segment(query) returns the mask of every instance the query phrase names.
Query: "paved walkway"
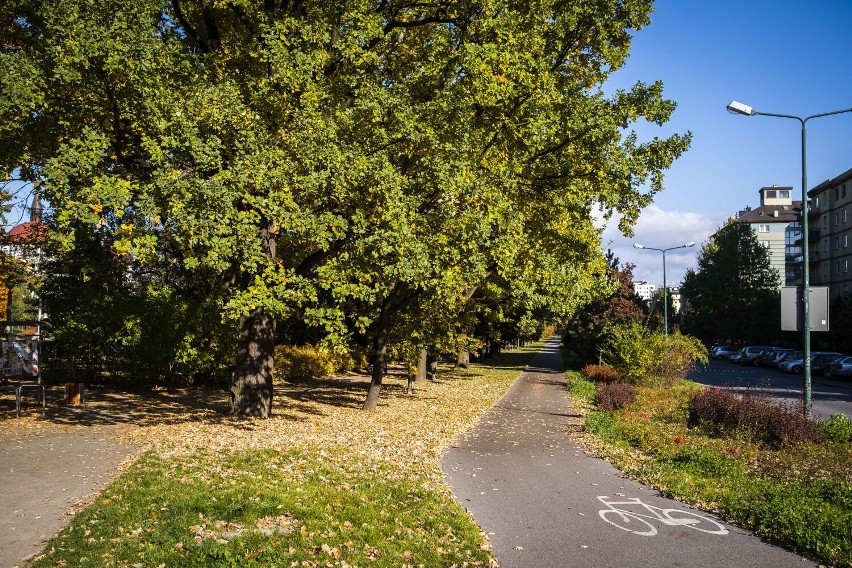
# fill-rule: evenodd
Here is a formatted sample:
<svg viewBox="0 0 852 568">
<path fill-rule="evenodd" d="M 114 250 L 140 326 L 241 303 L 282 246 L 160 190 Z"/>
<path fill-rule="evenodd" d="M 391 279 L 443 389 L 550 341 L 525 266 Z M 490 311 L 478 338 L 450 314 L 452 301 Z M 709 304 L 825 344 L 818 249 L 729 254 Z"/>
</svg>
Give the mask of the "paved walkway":
<svg viewBox="0 0 852 568">
<path fill-rule="evenodd" d="M 590 456 L 569 439 L 568 432 L 579 423 L 565 386 L 558 340 L 550 342 L 506 395 L 460 443 L 445 454 L 443 465 L 446 479 L 458 501 L 469 510 L 491 540 L 501 568 L 590 566 L 601 567 L 731 567 L 804 567 L 817 565 L 754 537 L 709 515 L 660 496 L 659 492 L 621 477 L 619 471 L 604 461 Z M 627 516 L 605 511 L 615 508 L 647 517 Z"/>
<path fill-rule="evenodd" d="M 74 513 L 112 479 L 112 472 L 134 452 L 135 448 L 118 442 L 115 436 L 124 425 L 94 425 L 87 427 L 72 427 L 45 422 L 36 428 L 20 429 L 11 419 L 0 422 L 0 489 L 2 493 L 3 512 L 0 516 L 0 567 L 5 568 L 23 565 L 24 561 L 41 552 L 47 542 L 69 522 Z"/>
</svg>

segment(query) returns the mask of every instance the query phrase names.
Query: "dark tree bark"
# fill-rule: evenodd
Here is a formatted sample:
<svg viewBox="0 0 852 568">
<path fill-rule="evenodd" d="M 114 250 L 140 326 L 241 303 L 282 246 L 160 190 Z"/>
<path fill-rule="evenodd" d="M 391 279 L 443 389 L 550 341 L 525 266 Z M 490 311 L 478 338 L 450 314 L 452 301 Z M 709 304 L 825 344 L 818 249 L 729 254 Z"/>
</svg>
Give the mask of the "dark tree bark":
<svg viewBox="0 0 852 568">
<path fill-rule="evenodd" d="M 367 411 L 372 411 L 376 410 L 381 389 L 386 359 L 387 339 L 391 323 L 391 302 L 394 292 L 392 291 L 384 301 L 381 308 L 376 334 L 374 339 L 373 352 L 373 362 L 371 382 L 365 402 L 362 408 Z"/>
<path fill-rule="evenodd" d="M 436 354 L 430 352 L 427 357 L 426 370 L 426 376 L 428 380 L 435 380 L 437 374 L 438 364 L 438 358 Z"/>
<path fill-rule="evenodd" d="M 236 369 L 231 391 L 231 414 L 241 416 L 253 416 L 267 418 L 271 416 L 272 410 L 275 335 L 275 320 L 263 307 L 256 307 L 246 316 L 240 317 L 240 330 L 237 349 Z M 268 225 L 258 231 L 268 255 L 274 259 L 276 255 L 275 233 Z"/>
<path fill-rule="evenodd" d="M 241 416 L 253 416 L 267 418 L 271 415 L 273 390 L 274 346 L 274 319 L 261 308 L 257 308 L 248 315 L 240 318 L 240 332 L 238 345 L 235 378 L 231 391 L 231 414 Z"/>
<path fill-rule="evenodd" d="M 426 347 L 422 347 L 419 353 L 419 357 L 417 363 L 417 371 L 415 381 L 420 382 L 427 380 L 427 367 L 428 351 Z"/>
</svg>

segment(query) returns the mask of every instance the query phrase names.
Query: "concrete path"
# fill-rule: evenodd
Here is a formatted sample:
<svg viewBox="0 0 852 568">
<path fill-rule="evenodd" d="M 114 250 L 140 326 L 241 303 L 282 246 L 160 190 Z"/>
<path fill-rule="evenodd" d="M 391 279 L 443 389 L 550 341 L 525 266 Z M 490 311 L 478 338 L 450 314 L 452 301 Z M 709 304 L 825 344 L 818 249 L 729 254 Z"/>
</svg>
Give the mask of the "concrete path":
<svg viewBox="0 0 852 568">
<path fill-rule="evenodd" d="M 22 429 L 11 420 L 0 421 L 0 490 L 2 494 L 2 513 L 0 517 L 0 567 L 6 568 L 23 565 L 26 560 L 39 553 L 48 541 L 68 523 L 75 512 L 111 480 L 115 469 L 134 453 L 135 448 L 118 442 L 115 436 L 124 425 L 95 425 L 87 427 L 72 427 L 44 422 L 37 427 Z"/>
<path fill-rule="evenodd" d="M 579 445 L 569 440 L 569 431 L 579 423 L 565 385 L 558 339 L 550 341 L 508 393 L 459 444 L 445 454 L 443 464 L 446 479 L 457 500 L 469 510 L 491 540 L 501 568 L 592 566 L 597 567 L 711 567 L 716 568 L 771 567 L 775 568 L 817 566 L 811 561 L 766 543 L 706 513 L 660 496 L 659 492 L 621 477 L 619 471 L 604 461 L 585 454 Z"/>
</svg>

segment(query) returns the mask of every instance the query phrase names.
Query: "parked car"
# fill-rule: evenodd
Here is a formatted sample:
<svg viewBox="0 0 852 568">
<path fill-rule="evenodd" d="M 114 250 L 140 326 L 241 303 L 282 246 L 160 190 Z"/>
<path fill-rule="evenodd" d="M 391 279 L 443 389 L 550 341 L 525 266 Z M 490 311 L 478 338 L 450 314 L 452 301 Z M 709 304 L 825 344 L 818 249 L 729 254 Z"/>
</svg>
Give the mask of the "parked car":
<svg viewBox="0 0 852 568">
<path fill-rule="evenodd" d="M 730 360 L 734 363 L 745 364 L 754 364 L 755 359 L 760 355 L 765 352 L 772 350 L 773 348 L 769 346 L 748 346 L 743 348 L 732 356 Z"/>
<path fill-rule="evenodd" d="M 802 359 L 803 355 L 803 352 L 799 350 L 793 350 L 780 354 L 776 360 L 775 367 L 781 370 L 783 370 L 782 366 L 786 363 L 791 360 Z"/>
<path fill-rule="evenodd" d="M 777 356 L 786 351 L 791 351 L 791 349 L 786 349 L 776 348 L 761 354 L 755 359 L 754 364 L 758 366 L 767 367 L 771 367 L 776 366 L 774 362 Z"/>
<path fill-rule="evenodd" d="M 711 353 L 711 358 L 719 360 L 730 360 L 731 358 L 739 349 L 738 347 L 730 346 L 717 346 Z"/>
<path fill-rule="evenodd" d="M 844 376 L 847 377 L 852 377 L 852 357 L 846 356 L 847 357 L 842 357 L 835 360 L 825 369 L 825 376 L 836 377 Z"/>
<path fill-rule="evenodd" d="M 825 375 L 834 362 L 843 357 L 843 354 L 831 353 L 823 354 L 812 355 L 811 368 L 812 375 Z"/>
<path fill-rule="evenodd" d="M 811 370 L 812 374 L 821 374 L 826 365 L 839 357 L 844 355 L 836 352 L 811 352 Z M 786 372 L 795 374 L 802 373 L 804 368 L 804 361 L 801 355 L 799 358 L 790 360 L 782 364 L 780 369 Z"/>
</svg>

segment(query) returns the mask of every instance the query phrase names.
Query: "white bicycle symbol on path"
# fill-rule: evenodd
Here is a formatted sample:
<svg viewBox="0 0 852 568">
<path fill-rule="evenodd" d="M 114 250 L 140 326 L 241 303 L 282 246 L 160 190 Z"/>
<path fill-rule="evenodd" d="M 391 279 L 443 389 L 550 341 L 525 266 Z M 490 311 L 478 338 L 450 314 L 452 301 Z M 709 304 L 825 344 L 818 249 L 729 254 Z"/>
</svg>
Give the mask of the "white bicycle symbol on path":
<svg viewBox="0 0 852 568">
<path fill-rule="evenodd" d="M 670 526 L 683 526 L 706 533 L 720 535 L 728 535 L 728 530 L 722 525 L 708 517 L 695 513 L 678 509 L 667 509 L 655 507 L 644 503 L 639 498 L 627 498 L 621 501 L 608 500 L 608 496 L 598 496 L 599 500 L 608 507 L 599 511 L 600 517 L 605 521 L 623 530 L 645 536 L 653 536 L 657 534 L 657 528 L 647 520 L 657 521 Z M 641 513 L 634 510 L 618 508 L 617 506 L 624 506 L 641 507 Z"/>
</svg>

